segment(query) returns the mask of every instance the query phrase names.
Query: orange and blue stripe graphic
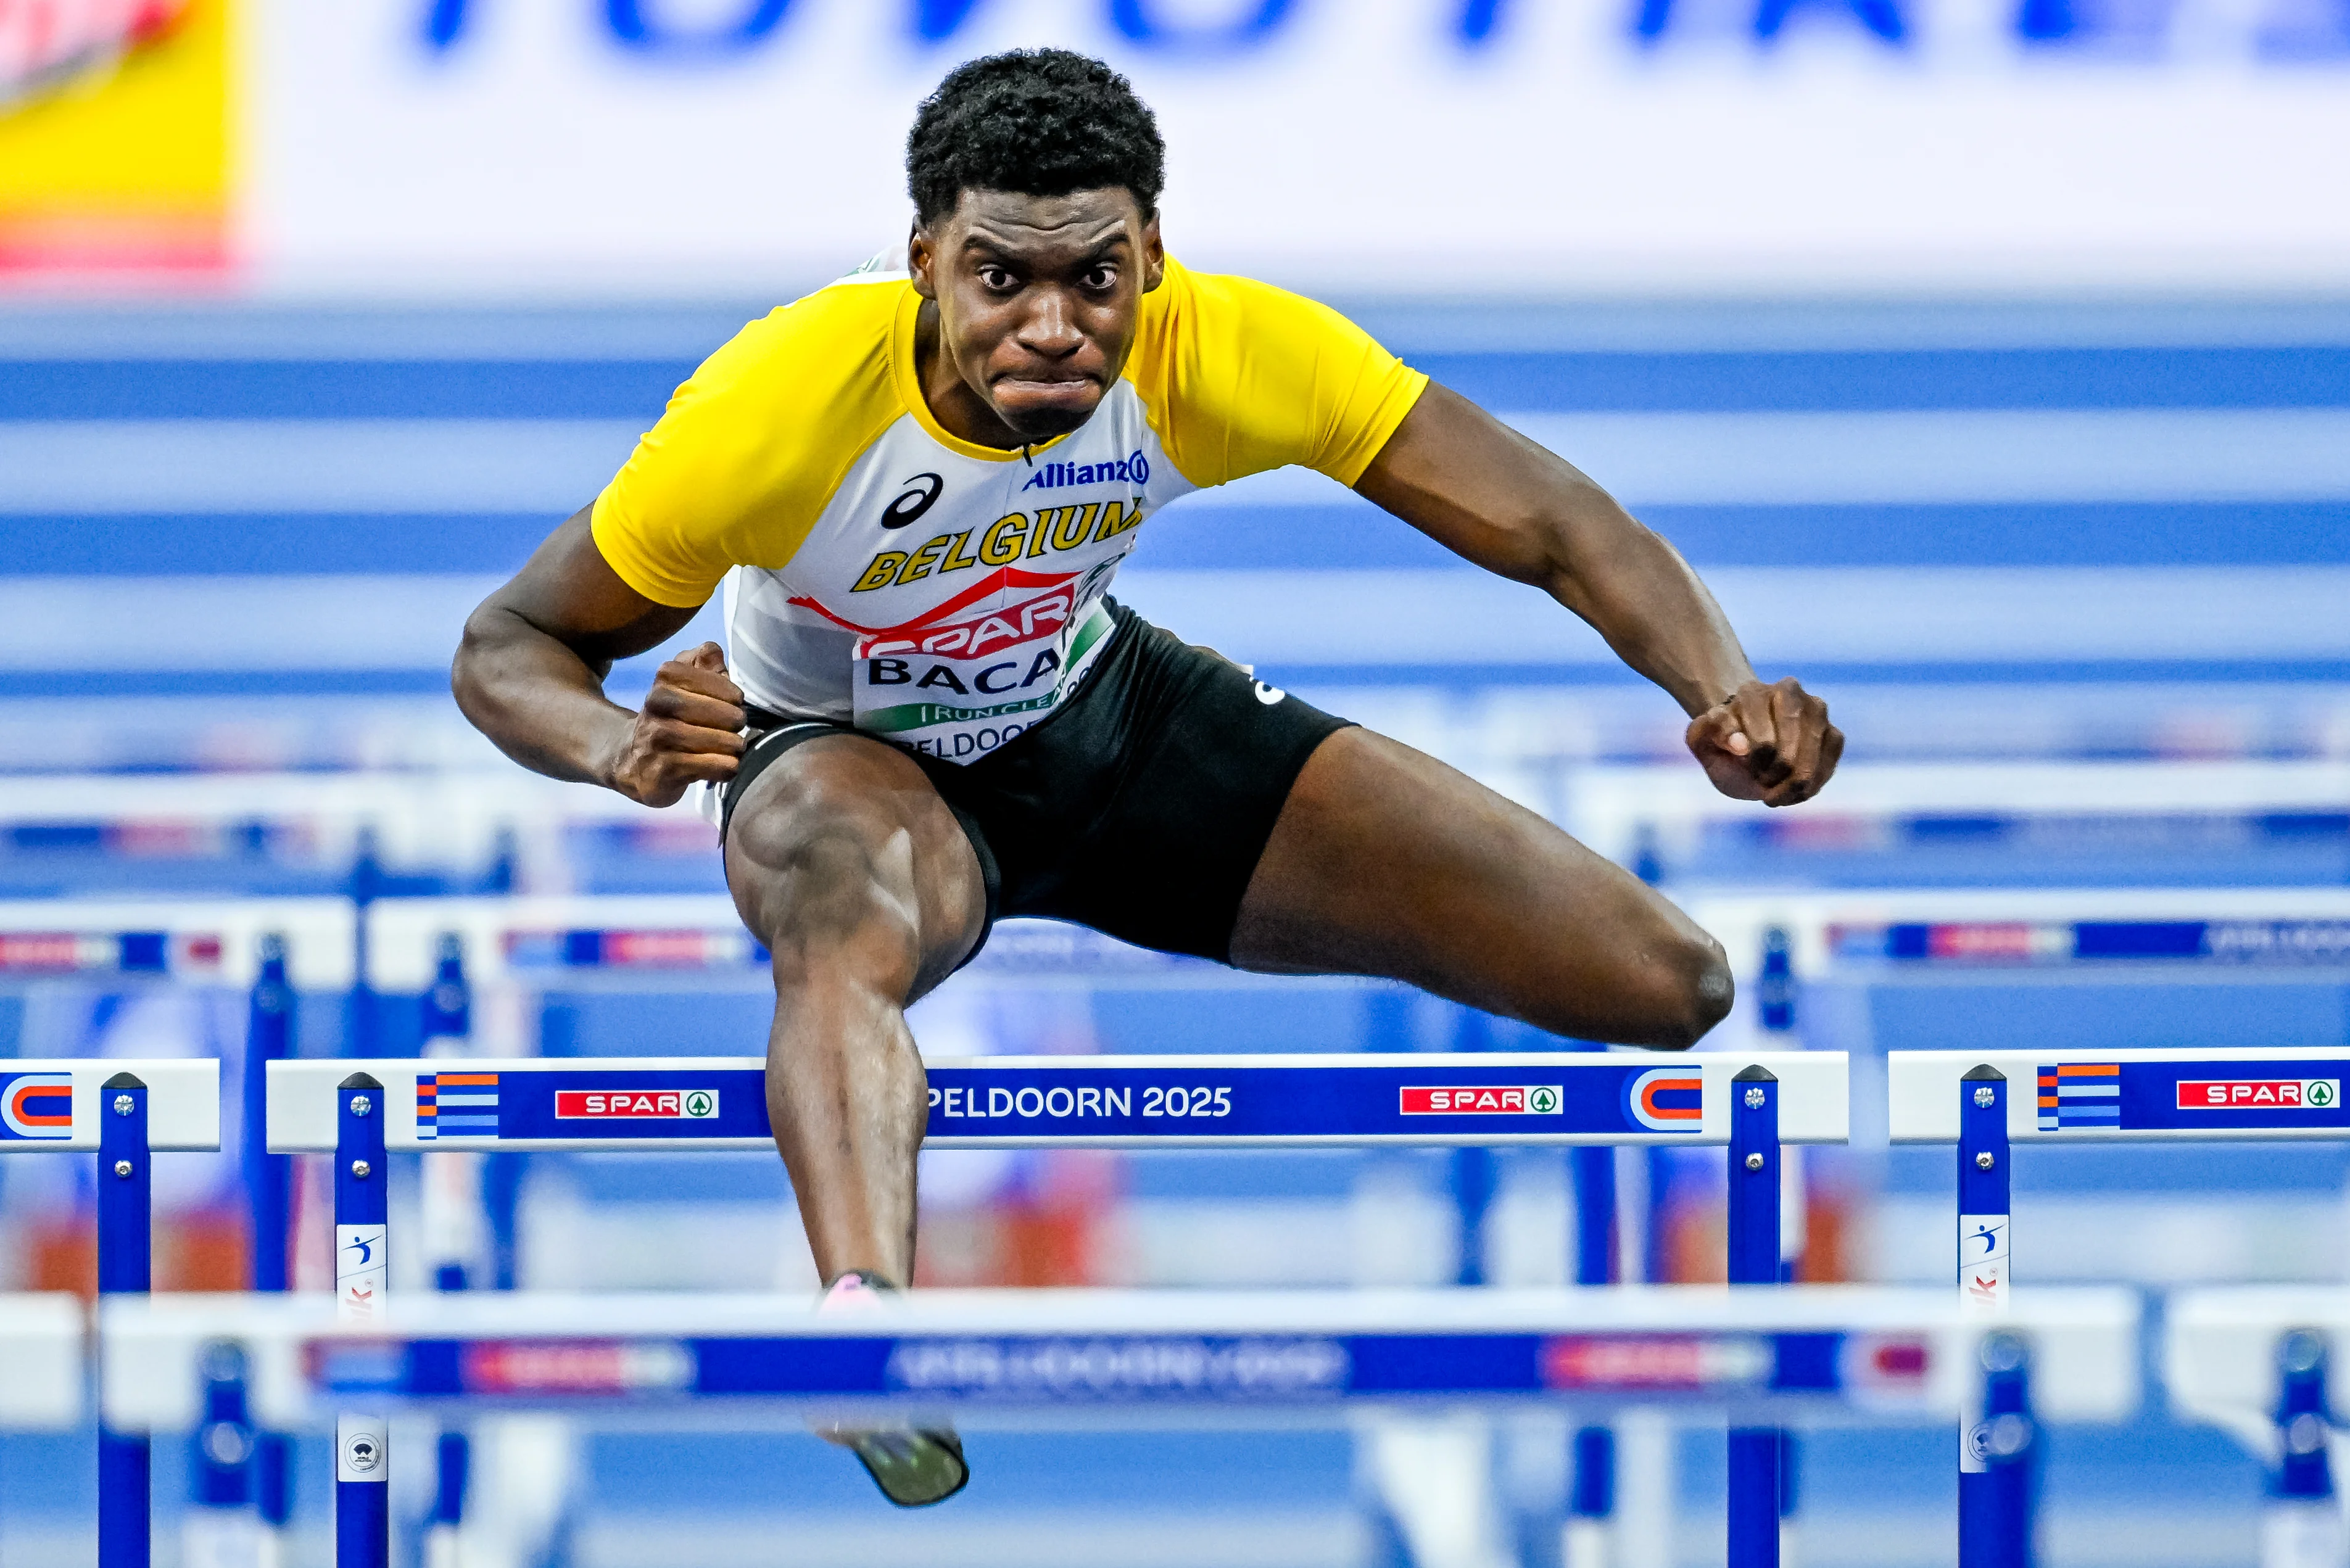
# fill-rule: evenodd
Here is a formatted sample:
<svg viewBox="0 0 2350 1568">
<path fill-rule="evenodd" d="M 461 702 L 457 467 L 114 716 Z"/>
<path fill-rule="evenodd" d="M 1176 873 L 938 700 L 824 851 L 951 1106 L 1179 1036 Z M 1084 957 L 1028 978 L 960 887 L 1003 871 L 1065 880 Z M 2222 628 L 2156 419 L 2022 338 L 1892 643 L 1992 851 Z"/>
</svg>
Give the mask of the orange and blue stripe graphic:
<svg viewBox="0 0 2350 1568">
<path fill-rule="evenodd" d="M 420 1140 L 438 1140 L 454 1137 L 497 1137 L 499 1130 L 499 1074 L 479 1072 L 451 1072 L 421 1075 L 417 1078 L 417 1128 Z"/>
<path fill-rule="evenodd" d="M 73 1133 L 72 1079 L 71 1074 L 0 1074 L 0 1140 L 67 1140 Z"/>
<path fill-rule="evenodd" d="M 2074 1128 L 2104 1128 L 2118 1130 L 2121 1117 L 2119 1063 L 2042 1064 L 2037 1069 L 2037 1128 L 2043 1132 Z"/>
</svg>

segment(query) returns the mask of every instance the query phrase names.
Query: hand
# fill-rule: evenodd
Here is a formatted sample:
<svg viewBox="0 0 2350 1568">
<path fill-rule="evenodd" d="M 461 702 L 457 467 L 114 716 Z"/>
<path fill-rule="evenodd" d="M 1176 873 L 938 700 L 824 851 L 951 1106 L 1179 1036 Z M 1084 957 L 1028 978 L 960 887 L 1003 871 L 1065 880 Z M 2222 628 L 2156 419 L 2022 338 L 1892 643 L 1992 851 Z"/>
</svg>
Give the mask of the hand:
<svg viewBox="0 0 2350 1568">
<path fill-rule="evenodd" d="M 698 780 L 720 782 L 732 778 L 747 746 L 741 732 L 746 719 L 741 690 L 728 678 L 723 653 L 715 643 L 707 642 L 660 666 L 643 706 L 622 733 L 604 772 L 608 786 L 644 805 L 664 807 L 681 799 L 688 784 Z"/>
<path fill-rule="evenodd" d="M 1828 722 L 1826 704 L 1789 677 L 1768 686 L 1751 679 L 1727 699 L 1693 719 L 1686 731 L 1685 742 L 1720 792 L 1732 798 L 1761 801 L 1774 808 L 1811 799 L 1834 774 L 1845 746 L 1845 735 Z"/>
</svg>

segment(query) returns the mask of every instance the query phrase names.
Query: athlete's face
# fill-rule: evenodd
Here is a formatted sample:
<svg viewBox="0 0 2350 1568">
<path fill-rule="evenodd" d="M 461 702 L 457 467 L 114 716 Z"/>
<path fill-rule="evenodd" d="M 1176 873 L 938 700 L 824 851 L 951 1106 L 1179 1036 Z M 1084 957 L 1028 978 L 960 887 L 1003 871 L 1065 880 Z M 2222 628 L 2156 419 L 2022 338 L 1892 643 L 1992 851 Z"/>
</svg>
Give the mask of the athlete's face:
<svg viewBox="0 0 2350 1568">
<path fill-rule="evenodd" d="M 1142 295 L 1159 286 L 1164 270 L 1159 227 L 1123 187 L 1046 197 L 965 189 L 954 212 L 914 232 L 909 251 L 916 290 L 935 304 L 936 340 L 920 345 L 924 392 L 941 425 L 968 440 L 1003 448 L 1047 440 L 1082 426 L 1114 385 L 1132 348 Z"/>
</svg>

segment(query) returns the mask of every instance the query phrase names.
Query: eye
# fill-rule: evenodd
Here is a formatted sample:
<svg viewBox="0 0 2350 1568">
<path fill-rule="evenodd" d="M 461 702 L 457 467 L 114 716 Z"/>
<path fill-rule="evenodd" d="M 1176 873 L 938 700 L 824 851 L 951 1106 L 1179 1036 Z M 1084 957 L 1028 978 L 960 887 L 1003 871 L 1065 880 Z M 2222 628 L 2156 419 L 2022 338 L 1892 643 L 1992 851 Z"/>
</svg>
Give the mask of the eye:
<svg viewBox="0 0 2350 1568">
<path fill-rule="evenodd" d="M 1087 270 L 1082 280 L 1084 286 L 1091 292 L 1108 292 L 1116 287 L 1118 276 L 1118 268 L 1108 264 L 1097 264 Z"/>
<path fill-rule="evenodd" d="M 982 264 L 978 270 L 977 275 L 983 287 L 994 292 L 1008 292 L 1016 287 L 1016 280 L 1008 269 L 994 264 Z"/>
</svg>

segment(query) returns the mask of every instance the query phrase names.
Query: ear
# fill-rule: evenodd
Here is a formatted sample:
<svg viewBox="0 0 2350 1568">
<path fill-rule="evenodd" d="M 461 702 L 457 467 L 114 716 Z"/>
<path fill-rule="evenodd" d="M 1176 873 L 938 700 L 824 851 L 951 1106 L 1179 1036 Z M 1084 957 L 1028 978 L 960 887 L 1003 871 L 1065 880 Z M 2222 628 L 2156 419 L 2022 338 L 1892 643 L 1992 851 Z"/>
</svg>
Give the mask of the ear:
<svg viewBox="0 0 2350 1568">
<path fill-rule="evenodd" d="M 1165 256 L 1159 217 L 1155 214 L 1145 223 L 1142 230 L 1143 274 L 1143 293 L 1153 292 L 1162 285 L 1165 270 Z"/>
<path fill-rule="evenodd" d="M 924 227 L 918 223 L 910 231 L 908 247 L 908 265 L 913 287 L 920 297 L 936 300 L 937 293 L 933 272 L 936 257 L 931 237 Z"/>
</svg>

